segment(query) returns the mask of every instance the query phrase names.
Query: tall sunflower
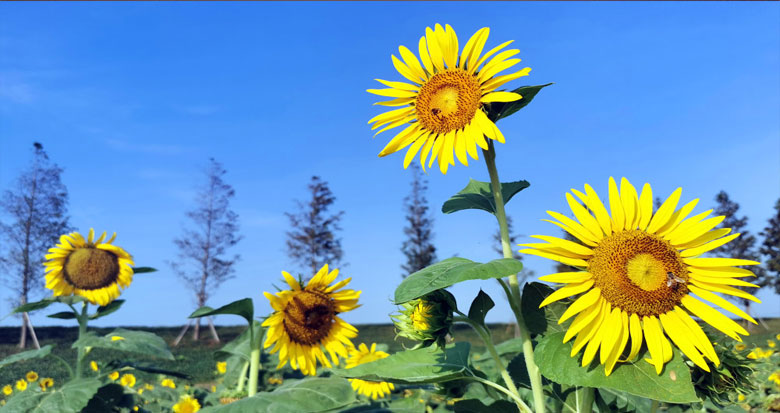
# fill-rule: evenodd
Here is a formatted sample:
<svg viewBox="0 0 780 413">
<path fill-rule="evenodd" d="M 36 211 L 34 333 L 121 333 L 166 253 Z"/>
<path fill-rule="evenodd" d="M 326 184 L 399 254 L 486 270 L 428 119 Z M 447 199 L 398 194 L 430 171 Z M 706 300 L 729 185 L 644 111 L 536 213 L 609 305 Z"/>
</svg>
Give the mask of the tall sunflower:
<svg viewBox="0 0 780 413">
<path fill-rule="evenodd" d="M 322 347 L 330 354 L 333 364 L 339 365 L 339 356 L 347 358 L 348 348 L 353 346 L 349 338 L 357 337 L 357 329 L 336 315 L 357 308 L 360 291 L 346 290 L 338 291 L 350 282 L 351 277 L 331 285 L 339 273 L 337 269 L 329 272 L 326 263 L 304 287 L 287 272 L 282 272 L 285 280 L 291 289 L 281 291 L 275 294 L 264 292 L 274 311 L 262 324 L 268 331 L 264 345 L 265 349 L 273 345 L 271 353 L 279 352 L 279 369 L 289 361 L 293 369 L 298 369 L 308 375 L 315 375 L 317 360 L 324 366 L 333 367 L 324 354 Z"/>
<path fill-rule="evenodd" d="M 572 358 L 583 349 L 582 366 L 589 365 L 598 350 L 600 363 L 605 365 L 606 376 L 611 373 L 617 361 L 633 360 L 645 342 L 650 355 L 649 361 L 659 373 L 672 356 L 671 341 L 700 368 L 709 371 L 705 357 L 718 366 L 720 361 L 710 341 L 692 316 L 697 317 L 737 341 L 749 333 L 737 323 L 713 308 L 713 304 L 754 323 L 753 318 L 714 292 L 722 293 L 758 302 L 755 297 L 732 286 L 756 286 L 740 279 L 754 275 L 751 271 L 735 266 L 756 265 L 760 263 L 742 259 L 700 257 L 705 253 L 731 241 L 740 234 L 729 235 L 729 228 L 714 229 L 725 217 L 708 217 L 712 210 L 690 216 L 698 198 L 678 208 L 682 188 L 676 189 L 654 213 L 652 187 L 645 183 L 640 195 L 627 179 L 622 178 L 619 191 L 614 179 L 610 178 L 608 190 L 609 211 L 587 183 L 584 193 L 574 189 L 565 197 L 577 221 L 557 212 L 547 211 L 556 221 L 548 220 L 578 239 L 580 243 L 549 236 L 532 236 L 545 242 L 520 245 L 530 248 L 519 251 L 550 259 L 581 269 L 575 272 L 563 272 L 540 277 L 544 281 L 567 284 L 545 298 L 540 307 L 565 298 L 579 295 L 562 315 L 559 324 L 575 316 L 564 337 L 564 343 L 576 336 L 571 354 Z M 621 357 L 628 347 L 627 357 Z"/>
<path fill-rule="evenodd" d="M 376 351 L 376 343 L 373 343 L 370 348 L 363 343 L 356 348 L 354 347 L 349 350 L 350 355 L 346 362 L 346 368 L 349 369 L 361 364 L 372 362 L 390 356 L 385 351 Z M 357 393 L 370 397 L 375 400 L 380 397 L 390 394 L 394 387 L 394 383 L 369 381 L 358 379 L 349 379 L 352 387 Z"/>
<path fill-rule="evenodd" d="M 94 230 L 90 229 L 86 241 L 80 233 L 74 232 L 60 237 L 60 243 L 53 248 L 49 249 L 49 253 L 45 257 L 48 261 L 44 262 L 46 274 L 46 287 L 52 290 L 55 296 L 66 296 L 75 294 L 86 298 L 90 303 L 103 306 L 108 304 L 120 295 L 120 288 L 125 289 L 131 284 L 133 276 L 132 258 L 124 249 L 111 244 L 117 236 L 115 232 L 109 240 L 105 241 L 105 231 L 98 239 L 94 239 Z"/>
<path fill-rule="evenodd" d="M 399 151 L 411 145 L 404 158 L 404 169 L 419 151 L 423 170 L 427 159 L 429 168 L 438 157 L 440 170 L 445 174 L 456 157 L 463 165 L 468 165 L 468 156 L 478 160 L 477 145 L 486 151 L 489 147 L 485 137 L 504 143 L 504 136 L 483 110 L 490 102 L 509 102 L 519 100 L 522 96 L 516 93 L 495 90 L 510 81 L 529 74 L 531 68 L 525 68 L 513 73 L 497 76 L 501 72 L 510 68 L 522 60 L 514 57 L 520 51 L 516 49 L 501 50 L 513 42 L 508 41 L 482 54 L 489 32 L 489 28 L 481 28 L 468 40 L 459 55 L 458 37 L 450 26 L 436 24 L 434 29 L 426 28 L 426 34 L 420 38 L 418 45 L 420 60 L 405 46 L 399 46 L 400 60 L 392 54 L 391 59 L 396 70 L 411 83 L 375 79 L 389 88 L 385 89 L 367 89 L 369 93 L 394 99 L 375 103 L 379 105 L 400 108 L 383 113 L 371 119 L 368 123 L 374 123 L 372 130 L 384 126 L 378 133 L 401 126 L 405 126 L 385 147 L 380 153 L 380 157 Z"/>
</svg>

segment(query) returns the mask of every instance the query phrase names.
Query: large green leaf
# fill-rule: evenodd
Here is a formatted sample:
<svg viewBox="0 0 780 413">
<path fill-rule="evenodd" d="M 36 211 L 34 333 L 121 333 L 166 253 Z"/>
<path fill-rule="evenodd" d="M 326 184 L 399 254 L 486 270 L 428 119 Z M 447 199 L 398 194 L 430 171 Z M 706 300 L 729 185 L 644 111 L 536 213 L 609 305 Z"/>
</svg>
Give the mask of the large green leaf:
<svg viewBox="0 0 780 413">
<path fill-rule="evenodd" d="M 521 310 L 527 326 L 531 334 L 539 334 L 565 331 L 564 325 L 559 325 L 558 321 L 567 308 L 570 300 L 562 300 L 549 304 L 543 308 L 538 307 L 544 299 L 554 291 L 551 287 L 541 283 L 535 282 L 525 284 L 523 291 L 521 306 Z"/>
<path fill-rule="evenodd" d="M 30 390 L 19 393 L 8 399 L 7 404 L 2 408 L 2 413 L 79 413 L 88 403 L 98 390 L 103 384 L 97 378 L 85 378 L 70 381 L 66 383 L 60 388 L 54 388 L 45 392 L 39 392 Z"/>
<path fill-rule="evenodd" d="M 125 393 L 124 387 L 116 383 L 111 383 L 100 387 L 96 394 L 93 396 L 87 405 L 80 413 L 96 413 L 119 412 L 118 408 L 124 408 L 128 411 L 132 410 L 134 403 L 133 395 Z"/>
<path fill-rule="evenodd" d="M 84 298 L 80 296 L 59 296 L 55 297 L 48 297 L 39 301 L 27 303 L 17 307 L 9 314 L 4 317 L 5 318 L 12 314 L 36 311 L 45 308 L 54 303 L 58 302 L 72 305 L 73 304 L 84 301 Z"/>
<path fill-rule="evenodd" d="M 164 340 L 155 334 L 148 332 L 128 330 L 120 328 L 104 336 L 99 336 L 92 332 L 87 333 L 85 336 L 73 343 L 72 348 L 85 347 L 91 347 L 130 352 L 140 354 L 147 355 L 170 360 L 174 360 L 174 357 Z"/>
<path fill-rule="evenodd" d="M 388 402 L 380 402 L 382 403 L 373 402 L 370 404 L 357 406 L 343 410 L 340 410 L 340 413 L 426 413 L 426 405 L 424 400 L 414 397 L 407 398 L 395 399 Z"/>
<path fill-rule="evenodd" d="M 471 178 L 466 187 L 446 201 L 442 207 L 442 213 L 449 214 L 458 211 L 468 209 L 480 209 L 495 214 L 496 210 L 495 202 L 489 182 L 477 181 Z M 516 194 L 522 190 L 530 186 L 529 182 L 523 180 L 514 182 L 501 183 L 501 189 L 503 200 L 505 204 Z"/>
<path fill-rule="evenodd" d="M 552 85 L 554 83 L 547 83 L 549 84 L 530 86 L 523 86 L 511 91 L 521 95 L 523 99 L 511 102 L 494 102 L 489 105 L 488 117 L 495 122 L 500 119 L 505 118 L 513 114 L 528 105 L 542 88 Z"/>
<path fill-rule="evenodd" d="M 489 310 L 493 308 L 495 305 L 493 301 L 488 294 L 485 293 L 480 289 L 479 293 L 472 302 L 468 314 L 468 318 L 480 325 L 484 325 L 485 318 Z"/>
<path fill-rule="evenodd" d="M 243 298 L 245 299 L 238 300 L 216 309 L 212 309 L 211 307 L 205 306 L 198 309 L 189 316 L 189 318 L 196 318 L 214 315 L 228 315 L 226 314 L 238 315 L 246 319 L 248 323 L 252 323 L 254 316 L 254 310 L 252 298 Z"/>
<path fill-rule="evenodd" d="M 468 399 L 462 400 L 456 402 L 453 407 L 456 413 L 517 413 L 518 409 L 514 403 L 504 400 L 496 401 L 488 406 L 487 406 L 480 401 L 475 399 Z"/>
<path fill-rule="evenodd" d="M 395 291 L 394 304 L 402 304 L 437 290 L 448 287 L 457 283 L 468 280 L 500 278 L 520 272 L 523 267 L 520 261 L 509 258 L 498 259 L 482 264 L 464 258 L 454 257 L 439 262 L 414 273 L 405 278 Z"/>
<path fill-rule="evenodd" d="M 322 412 L 337 409 L 352 404 L 355 400 L 355 394 L 349 382 L 343 378 L 332 377 L 328 378 L 310 378 L 298 381 L 287 381 L 272 392 L 261 392 L 253 396 L 226 405 L 210 407 L 200 411 L 204 413 L 218 412 L 223 413 L 245 413 L 250 412 L 283 413 L 293 412 L 300 413 L 307 413 Z"/>
<path fill-rule="evenodd" d="M 38 349 L 25 351 L 20 353 L 14 354 L 7 357 L 0 361 L 0 367 L 17 362 L 25 360 L 40 358 L 44 357 L 50 354 L 54 345 L 48 344 Z"/>
<path fill-rule="evenodd" d="M 367 380 L 411 384 L 434 383 L 448 381 L 469 376 L 468 367 L 468 357 L 470 344 L 466 342 L 459 342 L 442 350 L 437 348 L 425 348 L 403 351 L 392 354 L 388 357 L 348 369 L 333 369 L 334 373 L 349 378 L 357 378 Z"/>
<path fill-rule="evenodd" d="M 573 340 L 562 344 L 564 333 L 559 332 L 543 336 L 539 341 L 534 352 L 536 361 L 543 376 L 555 382 L 565 385 L 612 389 L 655 400 L 677 403 L 687 403 L 699 401 L 691 381 L 690 371 L 677 350 L 671 361 L 665 365 L 661 375 L 656 374 L 654 367 L 640 358 L 635 363 L 619 363 L 609 377 L 604 375 L 604 367 L 594 362 L 589 366 L 581 367 L 580 357 L 570 357 Z"/>
</svg>

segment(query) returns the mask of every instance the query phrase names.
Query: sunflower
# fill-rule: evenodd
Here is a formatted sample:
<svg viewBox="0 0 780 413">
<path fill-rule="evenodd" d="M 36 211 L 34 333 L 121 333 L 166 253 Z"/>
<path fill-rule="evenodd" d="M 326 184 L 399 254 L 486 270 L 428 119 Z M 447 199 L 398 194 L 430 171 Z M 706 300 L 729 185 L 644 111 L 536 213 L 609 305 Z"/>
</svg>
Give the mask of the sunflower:
<svg viewBox="0 0 780 413">
<path fill-rule="evenodd" d="M 94 236 L 94 230 L 90 229 L 87 239 L 77 232 L 60 236 L 60 243 L 55 248 L 51 248 L 46 256 L 46 287 L 52 290 L 55 296 L 66 296 L 74 294 L 85 297 L 91 304 L 106 305 L 115 299 L 120 295 L 120 288 L 126 288 L 131 284 L 133 276 L 132 257 L 122 248 L 112 245 L 116 234 L 104 242 L 105 232 L 95 241 Z"/>
<path fill-rule="evenodd" d="M 24 391 L 27 389 L 28 385 L 27 383 L 29 383 L 24 379 L 18 379 L 15 385 L 16 389 L 20 391 Z"/>
<path fill-rule="evenodd" d="M 2 389 L 4 395 L 8 396 L 12 394 L 13 393 L 13 389 L 11 385 L 4 385 Z"/>
<path fill-rule="evenodd" d="M 390 356 L 385 352 L 376 350 L 376 343 L 372 343 L 370 349 L 362 342 L 358 348 L 352 347 L 349 351 L 349 357 L 346 361 L 346 368 L 349 369 L 361 364 L 367 363 Z M 375 400 L 380 397 L 390 394 L 394 387 L 393 383 L 383 382 L 367 381 L 359 379 L 349 379 L 353 389 L 358 393 L 370 397 Z"/>
<path fill-rule="evenodd" d="M 136 379 L 134 375 L 132 374 L 125 374 L 121 376 L 120 383 L 124 386 L 133 388 L 136 383 Z"/>
<path fill-rule="evenodd" d="M 51 378 L 44 378 L 40 380 L 39 385 L 42 391 L 46 391 L 49 388 L 53 387 L 55 381 Z"/>
<path fill-rule="evenodd" d="M 177 388 L 175 383 L 172 379 L 164 378 L 161 382 L 161 386 L 166 387 L 173 389 Z"/>
<path fill-rule="evenodd" d="M 183 395 L 178 403 L 173 406 L 173 412 L 178 413 L 194 413 L 199 411 L 201 407 L 197 399 L 192 397 L 189 395 Z"/>
<path fill-rule="evenodd" d="M 33 382 L 37 381 L 39 377 L 37 373 L 34 371 L 30 371 L 26 373 L 25 377 L 28 382 Z"/>
<path fill-rule="evenodd" d="M 405 126 L 386 146 L 380 153 L 380 157 L 399 151 L 409 146 L 404 162 L 405 169 L 419 151 L 423 169 L 427 159 L 429 168 L 438 157 L 440 170 L 445 174 L 456 157 L 463 165 L 468 165 L 468 156 L 478 160 L 477 146 L 487 151 L 488 144 L 484 137 L 504 143 L 504 136 L 485 112 L 485 106 L 493 102 L 510 102 L 523 98 L 517 93 L 495 90 L 510 81 L 529 74 L 531 68 L 525 68 L 514 73 L 497 76 L 498 73 L 510 68 L 522 60 L 512 57 L 520 52 L 516 49 L 501 50 L 513 42 L 508 41 L 482 54 L 489 32 L 489 28 L 481 28 L 467 41 L 459 55 L 458 37 L 450 26 L 436 24 L 434 29 L 426 28 L 426 34 L 418 41 L 420 60 L 405 46 L 398 47 L 401 59 L 391 56 L 394 68 L 411 83 L 375 79 L 389 88 L 385 89 L 367 89 L 369 93 L 394 99 L 375 103 L 380 105 L 400 108 L 383 113 L 371 119 L 368 123 L 373 123 L 372 130 L 384 126 L 378 133 L 401 126 Z"/>
<path fill-rule="evenodd" d="M 327 263 L 316 274 L 304 288 L 288 272 L 281 272 L 291 289 L 280 291 L 275 295 L 267 292 L 263 293 L 275 311 L 261 324 L 269 330 L 263 347 L 267 348 L 274 344 L 271 353 L 279 352 L 279 369 L 289 361 L 293 369 L 298 369 L 308 375 L 315 375 L 317 359 L 325 366 L 332 367 L 322 349 L 323 346 L 329 353 L 333 364 L 339 365 L 338 356 L 348 357 L 348 348 L 353 346 L 349 338 L 357 337 L 357 329 L 340 318 L 336 315 L 357 308 L 360 291 L 350 290 L 336 291 L 349 284 L 351 277 L 331 285 L 339 273 L 337 269 L 329 272 Z"/>
<path fill-rule="evenodd" d="M 581 242 L 576 242 L 549 236 L 532 236 L 545 242 L 521 245 L 529 248 L 519 252 L 540 256 L 582 269 L 577 272 L 563 272 L 540 277 L 544 281 L 567 284 L 544 299 L 540 307 L 565 298 L 579 295 L 562 315 L 559 324 L 575 316 L 564 337 L 564 343 L 576 336 L 571 353 L 572 357 L 583 349 L 582 366 L 589 365 L 599 350 L 599 360 L 609 375 L 631 341 L 626 361 L 634 359 L 645 341 L 650 356 L 649 360 L 659 374 L 673 355 L 670 339 L 691 361 L 708 372 L 707 358 L 717 366 L 721 363 L 709 339 L 694 319 L 693 315 L 741 343 L 740 335 L 749 335 L 744 328 L 715 309 L 713 304 L 754 323 L 753 318 L 714 292 L 722 293 L 758 302 L 757 298 L 733 286 L 756 287 L 740 278 L 754 276 L 751 271 L 735 267 L 760 264 L 754 261 L 730 258 L 712 258 L 699 256 L 736 238 L 739 234 L 728 235 L 731 229 L 714 229 L 725 217 L 708 217 L 712 210 L 690 216 L 698 198 L 677 209 L 682 189 L 676 189 L 654 213 L 652 187 L 646 183 L 640 193 L 623 177 L 619 191 L 615 179 L 609 178 L 609 211 L 587 183 L 584 192 L 574 190 L 565 197 L 577 221 L 556 212 L 547 211 L 556 221 L 545 220 L 562 228 Z"/>
</svg>

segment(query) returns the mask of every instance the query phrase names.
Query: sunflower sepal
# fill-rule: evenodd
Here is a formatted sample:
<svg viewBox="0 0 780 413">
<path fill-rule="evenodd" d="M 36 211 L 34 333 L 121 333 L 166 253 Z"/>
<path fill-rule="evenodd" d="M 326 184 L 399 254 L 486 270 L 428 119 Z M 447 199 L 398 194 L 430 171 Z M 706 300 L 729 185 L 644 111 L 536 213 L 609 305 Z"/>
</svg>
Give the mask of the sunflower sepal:
<svg viewBox="0 0 780 413">
<path fill-rule="evenodd" d="M 437 345 L 440 349 L 444 348 L 451 333 L 451 328 L 453 324 L 453 312 L 458 311 L 454 296 L 444 289 L 438 290 L 419 298 L 402 304 L 399 313 L 390 316 L 396 327 L 396 337 L 403 337 L 418 342 L 417 348 L 427 347 L 433 344 Z"/>
<path fill-rule="evenodd" d="M 476 209 L 485 211 L 495 215 L 496 213 L 496 206 L 490 183 L 476 180 L 470 179 L 466 187 L 444 202 L 441 209 L 443 213 L 448 214 L 467 209 Z M 530 183 L 525 180 L 510 182 L 504 182 L 500 183 L 503 200 L 505 205 L 519 192 L 529 187 Z"/>
<path fill-rule="evenodd" d="M 522 96 L 522 98 L 518 100 L 510 102 L 492 102 L 487 108 L 487 117 L 495 123 L 500 119 L 505 118 L 519 111 L 529 104 L 542 89 L 553 84 L 554 83 L 547 83 L 547 84 L 531 86 L 521 86 L 511 91 L 512 93 L 516 93 Z"/>
</svg>

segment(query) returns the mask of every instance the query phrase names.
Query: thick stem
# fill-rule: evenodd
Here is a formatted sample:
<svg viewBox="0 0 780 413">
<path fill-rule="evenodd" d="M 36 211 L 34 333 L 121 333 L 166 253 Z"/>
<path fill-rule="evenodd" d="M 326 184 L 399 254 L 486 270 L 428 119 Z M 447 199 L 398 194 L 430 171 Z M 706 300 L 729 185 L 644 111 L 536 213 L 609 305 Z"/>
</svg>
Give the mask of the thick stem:
<svg viewBox="0 0 780 413">
<path fill-rule="evenodd" d="M 77 318 L 79 324 L 78 339 L 82 339 L 87 332 L 88 314 L 88 305 L 86 301 L 82 303 L 82 309 L 81 313 Z M 77 379 L 82 377 L 83 361 L 84 357 L 86 354 L 86 348 L 80 345 L 77 349 L 77 358 L 75 376 Z"/>
<path fill-rule="evenodd" d="M 652 413 L 656 413 L 658 411 L 659 403 L 657 400 L 651 400 L 651 408 L 650 412 Z"/>
<path fill-rule="evenodd" d="M 595 389 L 590 387 L 581 387 L 576 390 L 577 413 L 589 413 L 593 411 L 593 405 L 595 398 Z"/>
<path fill-rule="evenodd" d="M 261 351 L 260 334 L 255 334 L 253 323 L 250 323 L 250 343 L 251 347 L 250 360 L 250 368 L 248 386 L 248 396 L 254 396 L 257 392 L 260 364 L 260 355 Z"/>
<path fill-rule="evenodd" d="M 509 294 L 507 298 L 516 317 L 523 346 L 523 353 L 532 388 L 535 412 L 540 413 L 545 412 L 545 397 L 543 391 L 541 376 L 539 369 L 534 360 L 533 345 L 520 309 L 521 295 L 517 275 L 513 274 L 508 277 L 509 283 Z M 493 142 L 489 140 L 488 149 L 483 151 L 490 178 L 491 189 L 496 207 L 496 216 L 499 224 L 503 254 L 505 258 L 513 258 L 513 254 L 510 241 L 502 191 L 495 162 L 495 151 Z"/>
</svg>

